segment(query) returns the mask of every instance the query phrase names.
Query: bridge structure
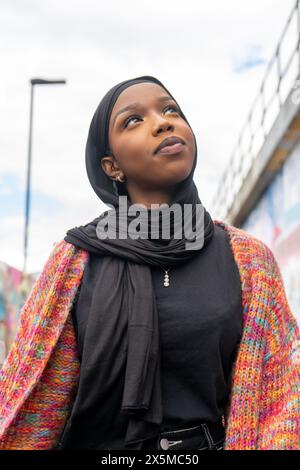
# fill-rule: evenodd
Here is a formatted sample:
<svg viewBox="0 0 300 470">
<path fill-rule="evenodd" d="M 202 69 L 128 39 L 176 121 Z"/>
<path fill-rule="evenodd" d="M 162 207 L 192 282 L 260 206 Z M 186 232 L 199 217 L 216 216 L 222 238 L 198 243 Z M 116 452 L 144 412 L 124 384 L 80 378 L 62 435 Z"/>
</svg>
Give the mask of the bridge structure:
<svg viewBox="0 0 300 470">
<path fill-rule="evenodd" d="M 264 241 L 273 251 L 282 271 L 289 302 L 300 325 L 300 2 L 297 0 L 292 8 L 275 49 L 274 53 L 266 68 L 265 74 L 241 130 L 227 166 L 220 180 L 213 202 L 211 211 L 214 217 L 246 230 Z"/>
</svg>

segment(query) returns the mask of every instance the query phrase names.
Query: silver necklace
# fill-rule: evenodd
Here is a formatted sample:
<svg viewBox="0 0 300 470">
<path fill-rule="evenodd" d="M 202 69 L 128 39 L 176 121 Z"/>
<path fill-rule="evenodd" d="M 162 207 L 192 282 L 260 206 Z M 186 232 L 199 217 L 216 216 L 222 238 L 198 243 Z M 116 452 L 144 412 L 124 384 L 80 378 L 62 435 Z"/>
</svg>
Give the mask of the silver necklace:
<svg viewBox="0 0 300 470">
<path fill-rule="evenodd" d="M 169 273 L 170 268 L 167 270 L 166 271 L 163 267 L 164 273 L 165 271 L 164 280 L 164 287 L 169 287 L 170 283 L 169 285 L 169 280 L 170 282 L 168 271 Z"/>
</svg>

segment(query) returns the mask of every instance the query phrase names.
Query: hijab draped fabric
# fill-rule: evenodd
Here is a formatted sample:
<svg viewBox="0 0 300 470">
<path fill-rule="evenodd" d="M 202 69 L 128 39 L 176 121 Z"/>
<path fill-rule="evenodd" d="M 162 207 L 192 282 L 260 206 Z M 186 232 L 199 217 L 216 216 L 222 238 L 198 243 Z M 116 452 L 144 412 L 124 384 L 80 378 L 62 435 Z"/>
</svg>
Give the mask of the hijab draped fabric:
<svg viewBox="0 0 300 470">
<path fill-rule="evenodd" d="M 102 239 L 98 238 L 96 228 L 100 219 L 110 211 L 105 211 L 88 224 L 68 230 L 65 240 L 90 252 L 107 257 L 97 283 L 104 287 L 93 292 L 95 299 L 93 304 L 98 306 L 101 318 L 125 319 L 127 323 L 127 332 L 122 337 L 123 344 L 118 343 L 117 347 L 126 351 L 124 358 L 124 385 L 120 412 L 128 415 L 128 424 L 125 439 L 125 445 L 136 444 L 159 433 L 163 418 L 161 390 L 160 363 L 159 320 L 151 274 L 151 266 L 172 267 L 189 260 L 208 244 L 213 237 L 214 225 L 210 216 L 201 203 L 193 177 L 197 159 L 197 149 L 195 140 L 196 154 L 192 171 L 188 177 L 176 185 L 172 203 L 191 204 L 193 217 L 193 228 L 195 228 L 195 217 L 197 204 L 201 206 L 204 213 L 203 227 L 204 235 L 203 243 L 199 249 L 186 249 L 186 240 L 184 232 L 181 238 L 174 238 L 174 227 L 170 227 L 170 237 L 166 240 L 156 240 L 151 238 L 112 238 Z M 124 81 L 112 87 L 102 99 L 95 112 L 90 125 L 86 147 L 86 167 L 89 180 L 98 197 L 105 203 L 112 206 L 119 216 L 119 194 L 128 196 L 128 207 L 132 204 L 129 197 L 121 183 L 115 183 L 102 169 L 100 162 L 101 157 L 109 154 L 108 129 L 109 121 L 113 107 L 118 97 L 127 87 L 144 82 L 151 82 L 159 85 L 174 99 L 164 85 L 157 79 L 151 76 L 143 76 Z M 118 321 L 110 323 L 103 321 L 96 347 L 102 349 L 104 361 L 113 361 L 116 353 L 108 346 L 114 344 L 113 338 L 114 332 L 108 325 L 118 323 Z M 94 372 L 103 375 L 103 385 L 99 393 L 99 404 L 108 399 L 109 384 L 114 383 L 113 372 L 115 368 L 103 367 L 99 363 L 99 370 Z M 96 345 L 85 344 L 82 359 L 81 373 L 83 374 L 89 359 L 89 349 Z M 104 405 L 103 410 L 103 422 L 107 422 L 106 410 Z M 131 216 L 126 214 L 127 222 L 131 221 Z M 182 118 L 189 124 L 182 111 Z M 154 211 L 146 209 L 148 214 Z M 160 223 L 161 214 L 158 209 Z"/>
</svg>

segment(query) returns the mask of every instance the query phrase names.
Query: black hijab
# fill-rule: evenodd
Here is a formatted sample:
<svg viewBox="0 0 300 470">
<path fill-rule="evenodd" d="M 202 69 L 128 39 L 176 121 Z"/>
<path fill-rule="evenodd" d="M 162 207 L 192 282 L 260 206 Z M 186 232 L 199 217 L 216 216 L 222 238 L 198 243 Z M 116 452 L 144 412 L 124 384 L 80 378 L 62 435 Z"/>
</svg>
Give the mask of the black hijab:
<svg viewBox="0 0 300 470">
<path fill-rule="evenodd" d="M 135 444 L 158 434 L 162 423 L 163 412 L 162 407 L 160 368 L 160 349 L 158 316 L 150 266 L 170 267 L 188 261 L 209 243 L 213 236 L 214 226 L 212 219 L 201 203 L 193 177 L 197 159 L 197 148 L 195 139 L 196 153 L 192 170 L 188 177 L 176 185 L 172 203 L 189 204 L 192 209 L 193 229 L 199 228 L 196 224 L 196 210 L 200 205 L 204 214 L 202 232 L 203 243 L 196 249 L 186 249 L 186 237 L 174 238 L 176 227 L 171 227 L 171 235 L 167 242 L 159 243 L 151 238 L 112 238 L 102 239 L 98 238 L 96 228 L 99 221 L 111 211 L 106 211 L 88 224 L 68 230 L 65 241 L 105 257 L 98 285 L 103 285 L 103 289 L 95 289 L 93 302 L 99 309 L 99 314 L 103 318 L 102 331 L 98 332 L 96 347 L 103 350 L 97 353 L 107 362 L 109 357 L 116 358 L 112 347 L 124 348 L 127 352 L 125 359 L 125 371 L 123 395 L 119 413 L 128 414 L 128 424 L 124 444 Z M 100 102 L 91 121 L 86 148 L 86 166 L 89 180 L 95 192 L 102 201 L 113 208 L 120 217 L 118 195 L 128 195 L 128 207 L 131 203 L 124 184 L 115 182 L 101 169 L 100 160 L 102 156 L 109 154 L 108 129 L 112 109 L 118 97 L 127 87 L 143 82 L 151 82 L 160 85 L 174 99 L 164 85 L 153 76 L 143 76 L 121 82 L 110 89 Z M 114 333 L 105 318 L 116 319 L 114 324 L 118 324 L 118 319 L 126 320 L 127 328 L 126 334 L 121 336 L 118 342 L 114 341 Z M 99 403 L 107 400 L 106 384 L 113 382 L 113 377 L 107 375 L 109 367 L 101 368 L 101 364 L 95 373 L 103 375 L 103 387 L 99 392 Z M 81 374 L 85 369 L 85 361 L 89 361 L 89 344 L 86 344 L 81 364 Z M 105 402 L 103 408 L 103 423 L 107 421 Z M 129 223 L 133 218 L 127 214 L 125 224 Z M 84 341 L 89 341 L 87 331 Z M 110 284 L 114 286 L 112 293 L 109 288 Z M 162 213 L 158 209 L 160 222 Z M 90 344 L 90 348 L 94 348 L 96 344 Z M 90 324 L 91 335 L 94 333 Z M 183 118 L 188 122 L 181 110 Z"/>
</svg>

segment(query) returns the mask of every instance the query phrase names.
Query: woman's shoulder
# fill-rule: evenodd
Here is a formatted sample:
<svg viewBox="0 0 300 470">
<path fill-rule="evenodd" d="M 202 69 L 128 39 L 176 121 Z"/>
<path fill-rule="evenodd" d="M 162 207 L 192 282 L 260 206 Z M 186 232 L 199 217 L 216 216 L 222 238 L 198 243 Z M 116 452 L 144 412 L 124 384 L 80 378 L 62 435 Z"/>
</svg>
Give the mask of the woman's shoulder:
<svg viewBox="0 0 300 470">
<path fill-rule="evenodd" d="M 274 254 L 270 247 L 260 239 L 243 229 L 230 224 L 224 221 L 215 219 L 214 222 L 217 226 L 221 226 L 227 233 L 229 237 L 231 246 L 233 251 L 237 257 L 247 263 L 257 267 L 259 266 L 265 269 L 271 269 L 274 263 L 276 262 Z"/>
<path fill-rule="evenodd" d="M 43 273 L 54 273 L 58 270 L 64 271 L 67 266 L 78 266 L 85 265 L 88 259 L 89 255 L 87 251 L 81 248 L 75 246 L 67 242 L 63 239 L 53 243 L 52 248 L 49 253 L 40 275 Z"/>
<path fill-rule="evenodd" d="M 53 243 L 52 249 L 50 255 L 54 256 L 60 254 L 64 254 L 68 255 L 75 254 L 86 254 L 87 252 L 86 250 L 69 242 L 68 242 L 64 239 L 62 239 L 58 241 Z"/>
</svg>

